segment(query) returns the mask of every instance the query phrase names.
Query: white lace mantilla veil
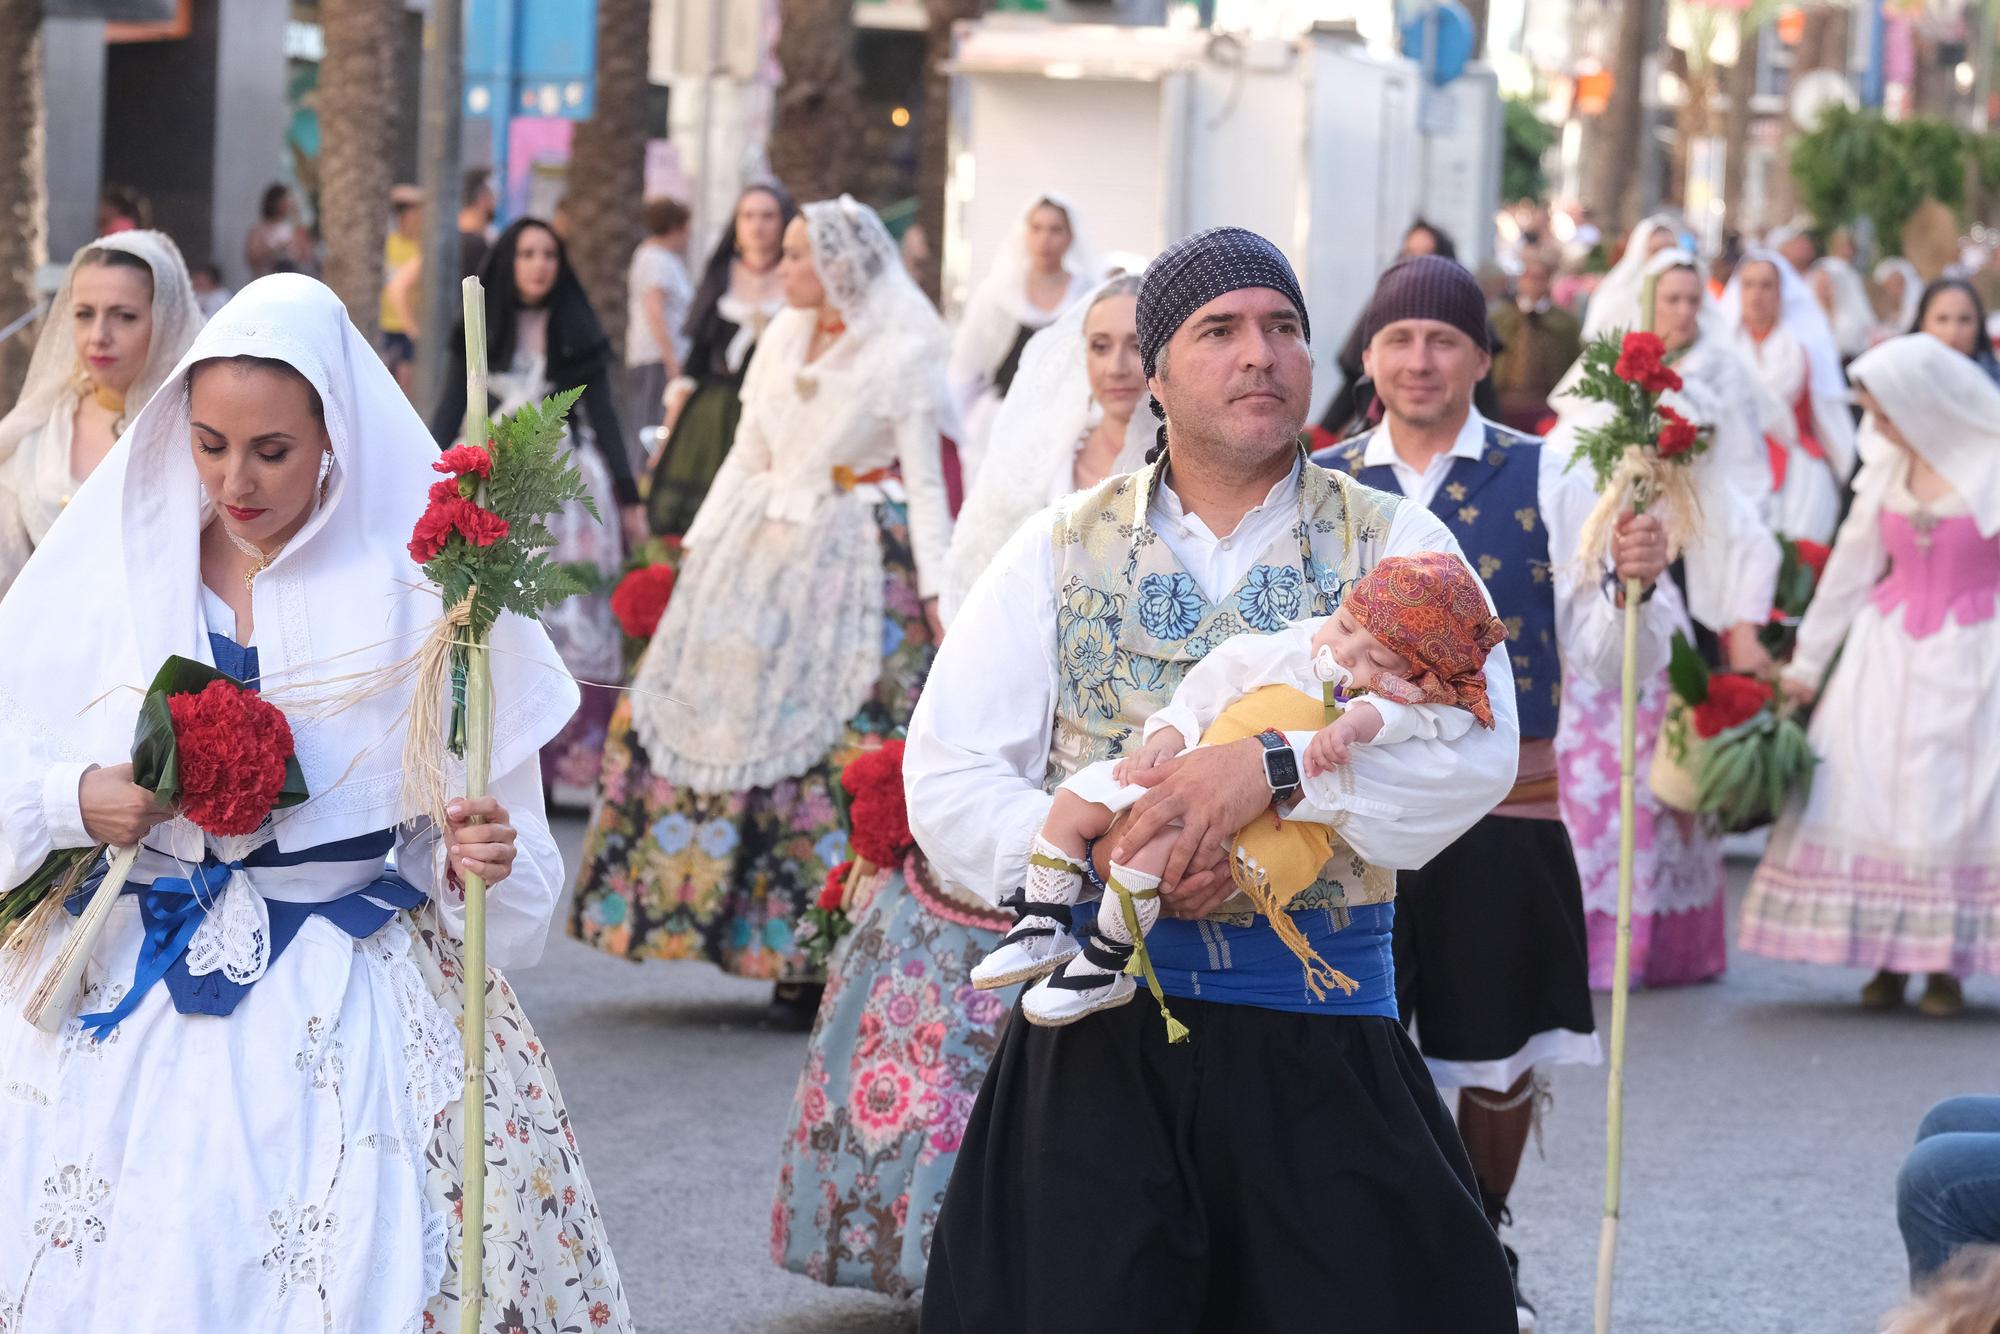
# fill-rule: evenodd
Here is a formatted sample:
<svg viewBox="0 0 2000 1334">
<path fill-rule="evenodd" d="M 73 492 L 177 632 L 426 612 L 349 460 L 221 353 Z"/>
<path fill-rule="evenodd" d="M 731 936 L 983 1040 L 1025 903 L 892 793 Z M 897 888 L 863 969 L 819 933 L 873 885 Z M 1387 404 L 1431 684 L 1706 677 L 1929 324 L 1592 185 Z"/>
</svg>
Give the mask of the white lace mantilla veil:
<svg viewBox="0 0 2000 1334">
<path fill-rule="evenodd" d="M 1851 379 L 1873 396 L 1911 448 L 1948 481 L 1966 503 L 1982 537 L 1991 538 L 2000 532 L 2000 391 L 1977 363 L 1927 333 L 1889 338 L 1850 364 Z M 1880 438 L 1863 449 L 1864 466 L 1855 479 L 1856 504 L 1876 504 L 1903 473 L 1902 449 Z M 1864 435 L 1878 434 L 1873 415 L 1864 420 Z"/>
<path fill-rule="evenodd" d="M 1027 246 L 1029 220 L 1034 211 L 1047 203 L 1063 211 L 1070 224 L 1072 242 L 1063 266 L 1071 276 L 1071 297 L 1085 284 L 1094 284 L 1101 271 L 1085 234 L 1077 207 L 1061 195 L 1045 191 L 1032 196 L 1019 211 L 1017 222 L 988 273 L 975 287 L 960 318 L 951 353 L 949 377 L 956 410 L 963 415 L 986 385 L 1012 345 L 1020 326 L 1046 325 L 1054 316 L 1029 304 L 1025 285 L 1031 264 Z"/>
<path fill-rule="evenodd" d="M 1658 230 L 1677 231 L 1678 221 L 1673 214 L 1662 213 L 1647 217 L 1634 227 L 1621 258 L 1599 282 L 1586 306 L 1582 323 L 1582 339 L 1586 344 L 1612 328 L 1634 329 L 1638 300 L 1649 257 L 1645 248 Z"/>
<path fill-rule="evenodd" d="M 937 311 L 902 264 L 899 248 L 874 210 L 844 194 L 836 199 L 809 203 L 802 208 L 812 245 L 813 265 L 831 303 L 840 311 L 843 322 L 870 344 L 871 357 L 885 346 L 932 356 L 941 354 L 947 333 Z"/>
<path fill-rule="evenodd" d="M 208 659 L 200 606 L 199 541 L 206 509 L 193 458 L 186 383 L 190 369 L 203 360 L 247 355 L 283 361 L 303 374 L 320 394 L 334 457 L 325 501 L 254 583 L 256 645 L 266 694 L 287 710 L 310 799 L 276 820 L 276 843 L 285 853 L 396 826 L 403 821 L 402 718 L 410 699 L 408 682 L 331 716 L 314 716 L 303 701 L 330 696 L 330 679 L 390 669 L 413 654 L 440 614 L 440 600 L 406 550 L 412 528 L 424 508 L 438 452 L 426 428 L 330 289 L 303 275 L 279 274 L 250 283 L 210 322 L 50 531 L 0 606 L 0 641 L 16 647 L 0 660 L 0 748 L 14 764 L 118 763 L 128 756 L 141 693 L 168 654 Z M 576 710 L 578 689 L 538 623 L 505 613 L 491 634 L 496 699 L 493 771 L 498 776 L 530 761 Z M 200 832 L 180 821 L 167 829 L 176 856 L 198 857 Z"/>
<path fill-rule="evenodd" d="M 13 455 L 23 438 L 44 426 L 58 405 L 74 398 L 82 368 L 77 358 L 71 318 L 75 278 L 85 255 L 94 250 L 117 250 L 143 259 L 153 274 L 152 328 L 145 364 L 125 398 L 134 411 L 153 396 L 191 344 L 204 321 L 181 253 L 171 238 L 158 231 L 132 230 L 103 236 L 76 252 L 42 326 L 21 393 L 12 409 L 0 421 L 0 464 Z"/>
<path fill-rule="evenodd" d="M 1088 313 L 1115 279 L 1099 285 L 1028 342 L 1012 387 L 994 419 L 987 456 L 954 527 L 939 609 L 948 626 L 980 574 L 1023 522 L 1046 507 L 1054 496 L 1070 492 L 1078 443 L 1103 415 L 1091 396 L 1084 331 Z M 1129 472 L 1141 464 L 1154 439 L 1156 422 L 1144 405 L 1143 397 L 1128 426 L 1126 441 L 1111 472 Z"/>
</svg>

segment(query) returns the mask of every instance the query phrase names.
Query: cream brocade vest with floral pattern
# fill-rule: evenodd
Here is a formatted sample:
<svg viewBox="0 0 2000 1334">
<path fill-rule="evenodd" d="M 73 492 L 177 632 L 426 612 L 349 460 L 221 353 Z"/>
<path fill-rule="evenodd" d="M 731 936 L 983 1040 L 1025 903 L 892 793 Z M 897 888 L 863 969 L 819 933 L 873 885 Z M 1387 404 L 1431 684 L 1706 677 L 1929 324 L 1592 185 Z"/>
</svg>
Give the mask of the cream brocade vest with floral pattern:
<svg viewBox="0 0 2000 1334">
<path fill-rule="evenodd" d="M 1162 465 L 1149 465 L 1078 495 L 1060 508 L 1052 533 L 1058 595 L 1057 645 L 1060 682 L 1045 788 L 1052 791 L 1080 767 L 1121 755 L 1141 735 L 1146 719 L 1169 701 L 1186 671 L 1218 644 L 1239 633 L 1272 633 L 1292 620 L 1333 614 L 1348 589 L 1381 557 L 1399 499 L 1302 460 L 1298 521 L 1266 549 L 1235 588 L 1212 604 L 1147 521 Z M 1291 910 L 1345 907 L 1393 899 L 1394 873 L 1367 863 L 1346 844 L 1335 824 L 1335 852 L 1318 881 L 1291 901 Z M 1244 926 L 1255 916 L 1240 893 L 1221 905 L 1210 918 Z"/>
</svg>

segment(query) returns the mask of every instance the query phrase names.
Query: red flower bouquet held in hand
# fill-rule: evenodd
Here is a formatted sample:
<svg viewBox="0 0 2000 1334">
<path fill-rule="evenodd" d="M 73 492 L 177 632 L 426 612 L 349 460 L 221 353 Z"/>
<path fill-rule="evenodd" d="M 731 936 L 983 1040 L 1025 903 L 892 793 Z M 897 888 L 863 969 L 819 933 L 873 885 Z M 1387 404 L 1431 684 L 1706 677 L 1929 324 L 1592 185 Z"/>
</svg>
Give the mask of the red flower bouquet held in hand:
<svg viewBox="0 0 2000 1334">
<path fill-rule="evenodd" d="M 1795 708 L 1763 680 L 1738 673 L 1711 672 L 1685 638 L 1676 634 L 1669 672 L 1674 694 L 1655 760 L 1654 789 L 1668 804 L 1710 817 L 1730 833 L 1757 828 L 1774 820 L 1790 796 L 1807 792 L 1817 760 Z"/>
<path fill-rule="evenodd" d="M 1593 563 L 1601 560 L 1615 534 L 1618 515 L 1628 509 L 1641 512 L 1659 503 L 1672 559 L 1685 549 L 1700 522 L 1699 506 L 1686 466 L 1708 447 L 1707 428 L 1659 401 L 1660 395 L 1685 388 L 1659 337 L 1644 331 L 1620 334 L 1614 331 L 1595 340 L 1584 350 L 1576 396 L 1611 408 L 1609 419 L 1579 432 L 1572 462 L 1585 461 L 1594 471 L 1601 498 L 1584 524 L 1576 559 Z"/>
<path fill-rule="evenodd" d="M 140 709 L 132 748 L 133 781 L 214 838 L 232 841 L 226 860 L 237 860 L 248 851 L 241 840 L 259 840 L 273 812 L 301 804 L 308 796 L 286 716 L 261 696 L 206 664 L 178 656 L 168 658 L 147 691 Z M 57 850 L 22 885 L 0 896 L 0 932 L 8 954 L 50 920 L 107 850 L 112 862 L 67 942 L 30 997 L 25 1012 L 31 1023 L 51 1033 L 66 1019 L 90 952 L 135 862 L 139 845 L 110 849 L 101 844 L 91 848 Z"/>
<path fill-rule="evenodd" d="M 836 794 L 854 855 L 831 870 L 817 902 L 806 912 L 796 940 L 803 945 L 812 968 L 822 969 L 835 944 L 852 929 L 852 918 L 863 886 L 885 868 L 899 867 L 916 843 L 908 825 L 903 786 L 904 741 L 891 739 L 879 747 L 861 752 L 844 765 Z"/>
</svg>

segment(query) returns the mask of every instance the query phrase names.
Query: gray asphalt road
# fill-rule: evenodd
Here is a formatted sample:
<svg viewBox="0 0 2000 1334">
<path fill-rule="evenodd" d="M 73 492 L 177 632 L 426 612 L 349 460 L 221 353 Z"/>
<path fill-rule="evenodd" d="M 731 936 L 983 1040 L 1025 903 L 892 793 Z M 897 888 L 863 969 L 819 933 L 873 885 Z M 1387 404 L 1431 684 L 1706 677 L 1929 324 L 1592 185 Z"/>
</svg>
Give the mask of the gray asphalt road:
<svg viewBox="0 0 2000 1334">
<path fill-rule="evenodd" d="M 1615 1327 L 1622 1333 L 1864 1334 L 1903 1296 L 1904 1261 L 1892 1210 L 1895 1172 L 1921 1113 L 1939 1097 L 2000 1086 L 1993 1057 L 2000 1034 L 2000 987 L 1982 978 L 1967 988 L 1973 1011 L 1956 1022 L 1860 1013 L 1853 1000 L 1863 975 L 1734 959 L 1725 982 L 1634 997 L 1629 1041 L 1625 1189 Z M 780 1141 L 805 1038 L 758 1027 L 769 987 L 726 978 L 702 964 L 622 964 L 556 933 L 540 966 L 512 978 L 552 1054 L 641 1329 L 806 1334 L 897 1334 L 917 1328 L 913 1309 L 874 1295 L 825 1289 L 771 1265 L 767 1223 Z M 1588 1332 L 1603 1188 L 1604 1070 L 1560 1069 L 1541 1159 L 1532 1145 L 1513 1202 L 1525 1284 L 1550 1334 Z M 566 819 L 557 828 L 573 865 L 581 824 Z"/>
</svg>

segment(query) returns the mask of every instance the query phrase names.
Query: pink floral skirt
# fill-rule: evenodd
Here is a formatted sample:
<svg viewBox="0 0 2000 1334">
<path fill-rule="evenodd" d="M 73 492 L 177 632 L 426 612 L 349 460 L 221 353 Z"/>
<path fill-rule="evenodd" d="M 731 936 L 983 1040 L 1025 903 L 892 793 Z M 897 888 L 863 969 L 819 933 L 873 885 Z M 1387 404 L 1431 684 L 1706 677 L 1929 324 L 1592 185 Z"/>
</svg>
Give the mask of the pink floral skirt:
<svg viewBox="0 0 2000 1334">
<path fill-rule="evenodd" d="M 902 872 L 884 874 L 829 961 L 827 985 L 781 1151 L 781 1168 L 772 1214 L 771 1252 L 774 1263 L 830 1286 L 859 1287 L 906 1298 L 923 1285 L 934 1226 L 973 1103 L 996 1050 L 1014 992 L 977 992 L 967 978 L 1011 922 L 1007 915 L 966 910 L 927 887 L 928 866 L 914 853 Z"/>
</svg>

